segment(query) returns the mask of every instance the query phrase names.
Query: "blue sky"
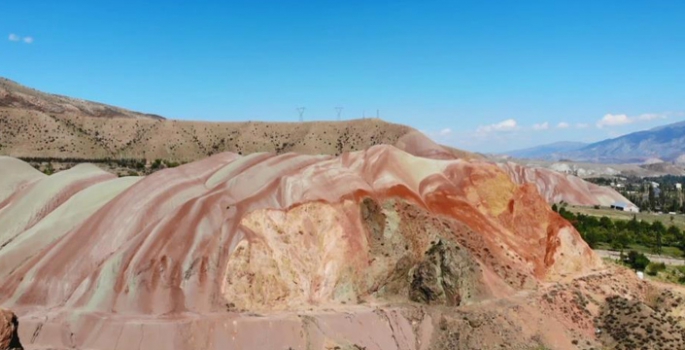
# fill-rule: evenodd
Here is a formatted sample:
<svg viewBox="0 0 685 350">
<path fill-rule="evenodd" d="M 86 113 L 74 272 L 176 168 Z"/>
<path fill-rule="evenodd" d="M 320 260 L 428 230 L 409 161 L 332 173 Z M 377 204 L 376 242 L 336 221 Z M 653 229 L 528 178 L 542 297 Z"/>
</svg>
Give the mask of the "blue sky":
<svg viewBox="0 0 685 350">
<path fill-rule="evenodd" d="M 685 119 L 685 1 L 426 1 L 119 1 L 115 2 L 23 0 L 2 3 L 0 21 L 0 75 L 41 90 L 93 100 L 173 118 L 218 121 L 254 120 L 297 121 L 296 106 L 306 106 L 305 119 L 335 119 L 335 106 L 344 106 L 343 118 L 355 118 L 380 112 L 382 119 L 413 126 L 441 142 L 465 149 L 487 152 L 501 151 L 561 140 L 594 141 Z"/>
</svg>

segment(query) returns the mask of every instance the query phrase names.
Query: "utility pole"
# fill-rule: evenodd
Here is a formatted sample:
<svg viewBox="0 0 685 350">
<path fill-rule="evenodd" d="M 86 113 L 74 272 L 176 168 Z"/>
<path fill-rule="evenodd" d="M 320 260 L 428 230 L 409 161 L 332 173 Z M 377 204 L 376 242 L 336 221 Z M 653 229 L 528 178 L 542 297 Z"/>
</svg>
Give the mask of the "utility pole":
<svg viewBox="0 0 685 350">
<path fill-rule="evenodd" d="M 376 118 L 379 119 L 379 109 L 377 109 Z"/>
<path fill-rule="evenodd" d="M 302 122 L 303 122 L 303 116 L 305 109 L 305 107 L 298 107 L 297 110 L 299 114 L 299 121 Z"/>
<path fill-rule="evenodd" d="M 341 115 L 343 108 L 344 107 L 337 106 L 339 107 L 335 107 L 337 114 L 337 120 L 340 121 L 341 119 Z"/>
</svg>

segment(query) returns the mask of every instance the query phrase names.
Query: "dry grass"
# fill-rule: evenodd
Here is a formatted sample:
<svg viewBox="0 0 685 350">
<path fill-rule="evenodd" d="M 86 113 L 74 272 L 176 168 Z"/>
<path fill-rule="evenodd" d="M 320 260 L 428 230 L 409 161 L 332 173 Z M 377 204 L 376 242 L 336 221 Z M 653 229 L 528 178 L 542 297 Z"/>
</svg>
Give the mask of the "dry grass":
<svg viewBox="0 0 685 350">
<path fill-rule="evenodd" d="M 365 149 L 376 144 L 395 144 L 399 138 L 414 130 L 405 126 L 388 123 L 373 119 L 338 122 L 282 123 L 244 122 L 234 123 L 218 123 L 128 118 L 104 118 L 69 115 L 51 115 L 35 111 L 10 108 L 0 108 L 0 154 L 21 157 L 89 158 L 131 158 L 164 159 L 176 161 L 193 161 L 216 153 L 228 151 L 243 154 L 259 152 L 294 152 L 306 154 L 327 154 L 338 155 L 344 152 Z"/>
</svg>

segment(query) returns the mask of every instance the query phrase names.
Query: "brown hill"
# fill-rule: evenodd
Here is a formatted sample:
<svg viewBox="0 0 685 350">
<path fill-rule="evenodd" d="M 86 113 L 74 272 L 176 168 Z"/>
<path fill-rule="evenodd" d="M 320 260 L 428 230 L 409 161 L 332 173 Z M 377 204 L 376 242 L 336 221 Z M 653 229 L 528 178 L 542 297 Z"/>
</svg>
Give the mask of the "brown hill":
<svg viewBox="0 0 685 350">
<path fill-rule="evenodd" d="M 240 154 L 262 152 L 340 155 L 344 152 L 363 150 L 378 144 L 396 144 L 401 137 L 418 131 L 406 126 L 393 124 L 376 119 L 355 120 L 340 122 L 275 123 L 259 122 L 208 122 L 167 120 L 158 116 L 133 112 L 119 108 L 81 100 L 43 93 L 0 78 L 0 154 L 23 158 L 71 158 L 93 160 L 108 158 L 115 159 L 160 159 L 185 162 L 198 160 L 214 154 L 228 151 Z M 471 157 L 475 155 L 456 150 L 448 149 L 453 155 Z"/>
<path fill-rule="evenodd" d="M 226 123 L 167 120 L 111 107 L 37 92 L 13 83 L 0 84 L 0 154 L 24 158 L 38 157 L 92 159 L 112 158 L 161 159 L 176 161 L 194 161 L 216 153 L 229 152 L 244 154 L 259 152 L 317 154 L 339 155 L 345 152 L 362 150 L 377 144 L 396 144 L 401 137 L 418 131 L 406 126 L 388 123 L 377 119 L 355 120 L 340 122 L 278 123 L 252 122 Z M 457 150 L 448 149 L 454 155 L 471 158 L 478 156 Z"/>
<path fill-rule="evenodd" d="M 108 117 L 138 118 L 147 119 L 160 120 L 165 118 L 157 115 L 135 112 L 112 106 L 100 103 L 58 95 L 45 93 L 31 88 L 26 87 L 8 79 L 0 77 L 0 107 L 5 107 L 38 111 L 49 114 L 86 116 L 107 118 Z"/>
</svg>

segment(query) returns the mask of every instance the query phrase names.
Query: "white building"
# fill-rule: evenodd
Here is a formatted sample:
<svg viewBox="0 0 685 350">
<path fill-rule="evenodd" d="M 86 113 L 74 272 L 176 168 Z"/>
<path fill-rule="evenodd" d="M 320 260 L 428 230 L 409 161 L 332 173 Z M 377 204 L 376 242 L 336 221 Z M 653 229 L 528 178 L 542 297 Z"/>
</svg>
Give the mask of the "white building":
<svg viewBox="0 0 685 350">
<path fill-rule="evenodd" d="M 616 202 L 610 206 L 612 207 L 610 208 L 622 211 L 639 213 L 639 208 L 631 203 L 620 202 Z"/>
<path fill-rule="evenodd" d="M 682 188 L 682 184 L 680 183 L 676 183 L 675 185 L 676 189 L 681 190 Z"/>
</svg>

